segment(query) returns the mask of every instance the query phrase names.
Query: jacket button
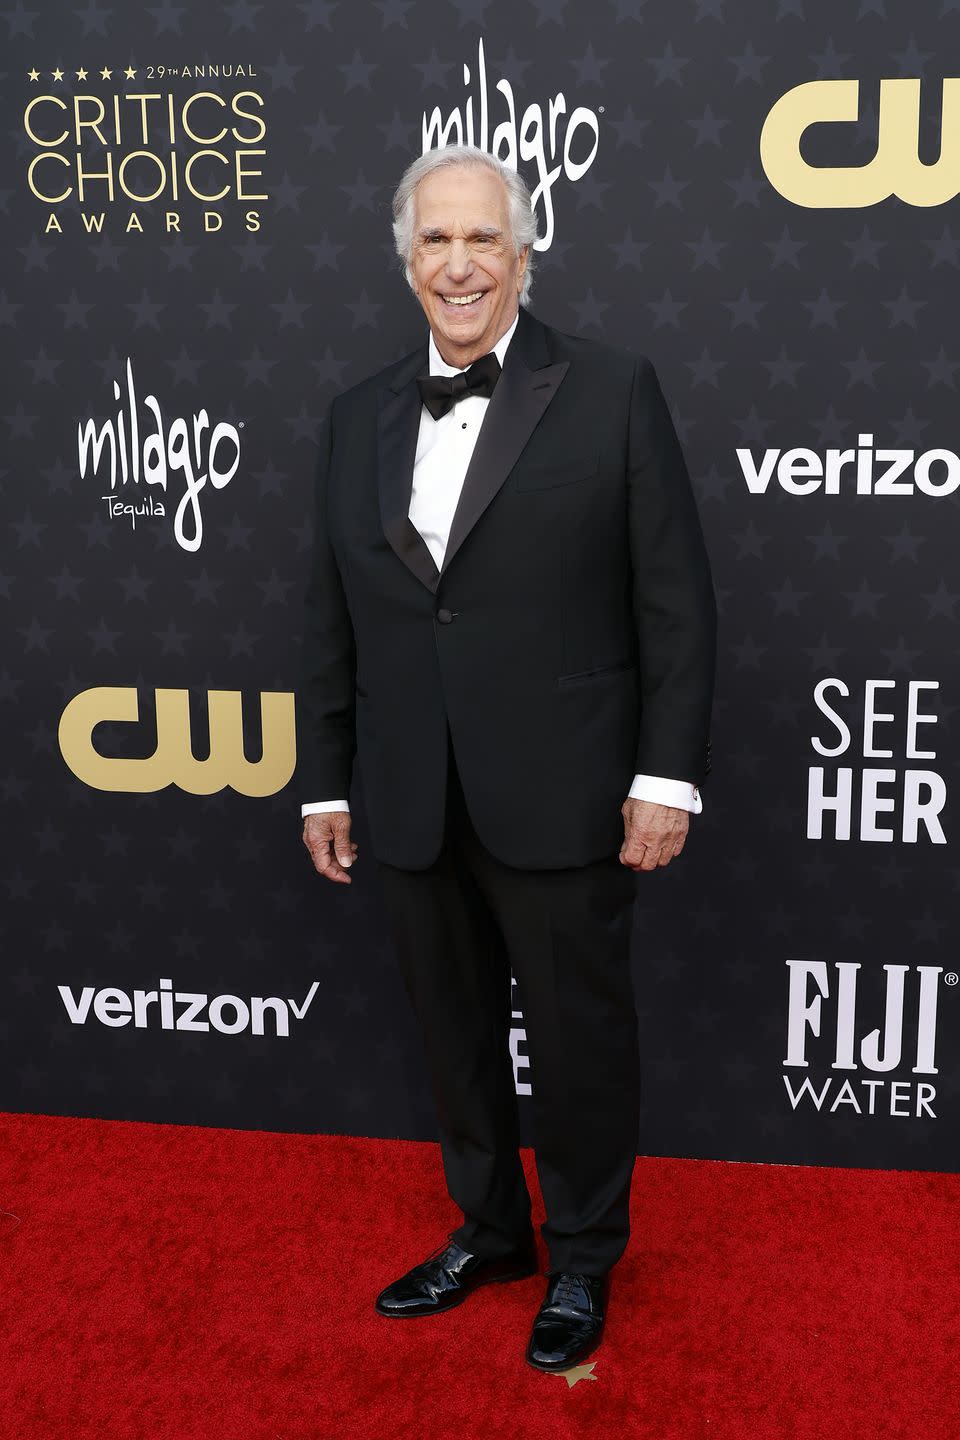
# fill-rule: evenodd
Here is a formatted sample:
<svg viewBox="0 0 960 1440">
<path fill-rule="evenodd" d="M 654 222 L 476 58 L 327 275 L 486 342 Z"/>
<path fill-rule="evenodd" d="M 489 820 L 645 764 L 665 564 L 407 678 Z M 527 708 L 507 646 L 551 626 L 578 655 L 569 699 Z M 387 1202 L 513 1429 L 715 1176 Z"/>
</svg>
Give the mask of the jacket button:
<svg viewBox="0 0 960 1440">
<path fill-rule="evenodd" d="M 436 617 L 439 622 L 445 624 L 450 623 L 453 618 L 453 612 L 446 608 L 440 608 L 437 612 Z"/>
</svg>

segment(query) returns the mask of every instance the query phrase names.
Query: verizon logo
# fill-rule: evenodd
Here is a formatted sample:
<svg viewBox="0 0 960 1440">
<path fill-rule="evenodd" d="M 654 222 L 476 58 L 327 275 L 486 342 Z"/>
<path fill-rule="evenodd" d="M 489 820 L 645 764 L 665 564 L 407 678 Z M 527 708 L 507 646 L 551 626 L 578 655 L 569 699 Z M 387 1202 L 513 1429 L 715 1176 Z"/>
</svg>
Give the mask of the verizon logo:
<svg viewBox="0 0 960 1440">
<path fill-rule="evenodd" d="M 769 448 L 755 455 L 750 448 L 737 448 L 736 454 L 748 491 L 756 495 L 766 494 L 773 478 L 786 493 L 800 497 L 819 492 L 825 495 L 855 494 L 881 497 L 920 494 L 935 498 L 951 495 L 960 487 L 960 457 L 950 449 L 936 448 L 921 452 L 906 448 L 874 448 L 874 435 L 858 434 L 856 447 L 827 449 L 823 454 L 804 447 L 786 449 Z"/>
<path fill-rule="evenodd" d="M 158 989 L 125 991 L 120 988 L 85 986 L 77 996 L 69 985 L 58 985 L 58 990 L 71 1024 L 84 1025 L 91 1018 L 108 1027 L 117 1028 L 132 1024 L 135 1028 L 203 1032 L 215 1031 L 229 1035 L 247 1032 L 256 1035 L 270 1034 L 288 1037 L 291 1012 L 296 1021 L 304 1018 L 319 988 L 319 982 L 314 980 L 302 1003 L 290 998 L 252 996 L 246 999 L 228 993 L 210 998 L 207 994 L 174 991 L 171 979 L 160 979 Z"/>
</svg>

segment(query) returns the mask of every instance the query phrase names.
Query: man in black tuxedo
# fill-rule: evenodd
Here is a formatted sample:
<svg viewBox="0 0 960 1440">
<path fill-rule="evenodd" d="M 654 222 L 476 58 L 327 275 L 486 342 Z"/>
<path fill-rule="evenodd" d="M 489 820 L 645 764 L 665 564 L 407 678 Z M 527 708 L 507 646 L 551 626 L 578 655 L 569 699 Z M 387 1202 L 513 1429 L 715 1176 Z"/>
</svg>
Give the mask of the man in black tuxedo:
<svg viewBox="0 0 960 1440">
<path fill-rule="evenodd" d="M 528 1276 L 539 1268 L 519 1153 L 516 1093 L 509 1047 L 511 970 L 519 986 L 531 1064 L 536 1158 L 546 1211 L 547 1287 L 525 1355 L 539 1369 L 568 1369 L 601 1341 L 610 1270 L 628 1243 L 630 1185 L 638 1142 L 639 1064 L 636 1015 L 628 962 L 636 874 L 669 864 L 681 851 L 708 764 L 716 617 L 709 565 L 684 460 L 650 361 L 556 332 L 527 311 L 536 224 L 524 182 L 495 158 L 465 146 L 423 155 L 408 169 L 393 200 L 396 247 L 431 328 L 427 344 L 334 400 L 322 435 L 299 719 L 305 843 L 320 874 L 344 884 L 357 857 L 347 801 L 355 756 L 361 769 L 371 840 L 406 988 L 421 1023 L 449 1193 L 464 1217 L 437 1250 L 380 1293 L 376 1309 L 395 1318 L 437 1313 L 463 1301 L 479 1284 Z"/>
</svg>

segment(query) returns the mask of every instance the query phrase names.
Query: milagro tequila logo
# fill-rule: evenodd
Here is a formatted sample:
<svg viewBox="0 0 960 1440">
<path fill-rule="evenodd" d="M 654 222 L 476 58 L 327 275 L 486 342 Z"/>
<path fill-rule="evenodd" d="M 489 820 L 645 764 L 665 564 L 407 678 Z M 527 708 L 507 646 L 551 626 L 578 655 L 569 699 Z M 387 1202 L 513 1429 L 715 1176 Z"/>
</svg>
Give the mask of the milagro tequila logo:
<svg viewBox="0 0 960 1440">
<path fill-rule="evenodd" d="M 239 469 L 241 446 L 239 428 L 223 420 L 212 426 L 206 409 L 165 422 L 157 398 L 147 393 L 140 413 L 130 357 L 125 366 L 126 393 L 122 398 L 119 381 L 113 383 L 114 398 L 120 406 L 99 428 L 93 418 L 77 422 L 78 469 L 81 479 L 99 475 L 109 491 L 99 497 L 107 506 L 110 519 L 127 519 L 134 530 L 138 519 L 164 518 L 167 513 L 168 493 L 175 485 L 183 487 L 172 518 L 176 542 L 186 551 L 197 551 L 202 544 L 203 522 L 199 496 L 208 483 L 217 491 L 227 485 Z"/>
<path fill-rule="evenodd" d="M 590 170 L 599 147 L 599 114 L 580 104 L 568 110 L 567 98 L 561 90 L 544 105 L 533 101 L 519 117 L 512 84 L 505 78 L 499 79 L 490 92 L 482 37 L 479 43 L 475 78 L 467 64 L 463 65 L 463 82 L 468 92 L 464 105 L 451 110 L 445 120 L 438 106 L 422 116 L 422 153 L 451 144 L 471 144 L 495 156 L 516 172 L 520 161 L 535 164 L 538 180 L 532 192 L 533 209 L 541 208 L 543 232 L 533 244 L 537 251 L 549 250 L 554 237 L 555 225 L 552 189 L 561 175 L 574 184 Z M 491 129 L 491 107 L 506 114 Z"/>
</svg>

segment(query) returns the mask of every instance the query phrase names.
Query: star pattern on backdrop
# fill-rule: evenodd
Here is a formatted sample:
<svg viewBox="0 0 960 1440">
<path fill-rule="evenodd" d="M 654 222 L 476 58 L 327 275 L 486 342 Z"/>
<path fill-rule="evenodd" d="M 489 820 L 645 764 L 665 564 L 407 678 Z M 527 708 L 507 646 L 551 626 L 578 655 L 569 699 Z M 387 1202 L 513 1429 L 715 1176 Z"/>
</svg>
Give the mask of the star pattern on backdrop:
<svg viewBox="0 0 960 1440">
<path fill-rule="evenodd" d="M 187 204 L 177 230 L 160 224 L 161 203 L 140 205 L 145 233 L 127 232 L 110 206 L 102 231 L 85 231 L 76 195 L 58 207 L 64 233 L 43 234 L 45 216 L 21 185 L 0 191 L 11 256 L 0 289 L 0 331 L 19 364 L 2 406 L 3 596 L 11 641 L 0 665 L 0 707 L 12 738 L 0 788 L 26 842 L 4 881 L 20 939 L 12 951 L 6 1100 L 160 1119 L 433 1136 L 435 1125 L 415 1026 L 402 991 L 377 894 L 360 782 L 353 797 L 363 861 L 350 899 L 313 879 L 300 845 L 295 784 L 269 798 L 98 793 L 68 775 L 56 731 L 66 701 L 90 686 L 136 686 L 145 724 L 103 726 L 103 742 L 128 755 L 148 753 L 154 688 L 189 688 L 202 749 L 205 690 L 241 689 L 251 755 L 260 742 L 254 697 L 295 686 L 299 616 L 310 546 L 314 460 L 331 398 L 420 343 L 423 324 L 391 247 L 389 197 L 433 110 L 479 124 L 478 42 L 484 40 L 490 129 L 504 119 L 508 83 L 519 115 L 564 93 L 550 194 L 557 234 L 537 265 L 533 312 L 562 328 L 651 357 L 682 440 L 707 539 L 722 616 L 712 773 L 682 862 L 638 882 L 635 973 L 643 1054 L 643 1151 L 775 1160 L 953 1165 L 925 1123 L 790 1108 L 782 1084 L 788 958 L 861 961 L 864 1029 L 882 1017 L 882 960 L 941 963 L 958 879 L 945 847 L 807 839 L 805 806 L 812 734 L 829 732 L 812 690 L 832 675 L 850 685 L 846 714 L 860 743 L 864 681 L 890 678 L 899 733 L 909 681 L 939 679 L 928 766 L 950 776 L 956 664 L 955 497 L 858 495 L 847 470 L 840 493 L 789 494 L 775 465 L 766 489 L 751 494 L 738 453 L 855 451 L 860 434 L 914 455 L 952 451 L 959 358 L 944 298 L 960 261 L 960 233 L 947 205 L 818 211 L 791 205 L 772 189 L 759 160 L 758 129 L 773 100 L 804 80 L 862 76 L 860 116 L 845 154 L 865 164 L 875 148 L 880 76 L 919 76 L 930 91 L 960 27 L 959 0 L 900 13 L 881 0 L 824 13 L 805 0 L 777 0 L 762 14 L 718 0 L 606 0 L 598 8 L 556 0 L 378 0 L 366 7 L 311 0 L 285 7 L 231 0 L 206 17 L 174 0 L 127 8 L 85 0 L 56 16 L 24 0 L 0 9 L 15 164 L 22 175 L 33 151 L 22 125 L 25 96 L 123 93 L 144 83 L 149 63 L 251 62 L 267 125 L 259 228 L 225 208 L 222 231 L 207 235 Z M 158 520 L 109 518 L 100 477 L 78 476 L 76 424 L 107 419 L 130 355 L 139 395 L 154 394 L 164 415 L 242 424 L 242 467 L 226 489 L 203 488 L 204 543 L 189 555 Z M 149 986 L 169 972 L 185 990 L 302 998 L 315 977 L 323 995 L 286 1037 L 202 1036 L 69 1024 L 55 985 Z M 565 126 L 577 105 L 596 116 L 597 156 L 576 182 L 563 173 Z M 960 1093 L 954 992 L 942 991 L 939 1037 L 944 1113 Z M 187 82 L 229 100 L 236 84 L 223 76 Z M 922 127 L 940 123 L 933 94 L 923 94 Z M 85 164 L 99 152 L 90 134 L 81 143 Z"/>
</svg>

